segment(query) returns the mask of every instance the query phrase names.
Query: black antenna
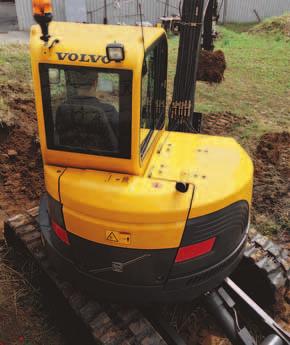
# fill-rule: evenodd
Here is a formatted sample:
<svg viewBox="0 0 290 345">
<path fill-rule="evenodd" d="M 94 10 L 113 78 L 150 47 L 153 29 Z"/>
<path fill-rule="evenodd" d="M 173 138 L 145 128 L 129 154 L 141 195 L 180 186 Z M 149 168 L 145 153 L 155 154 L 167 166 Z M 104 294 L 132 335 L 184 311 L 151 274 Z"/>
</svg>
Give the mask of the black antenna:
<svg viewBox="0 0 290 345">
<path fill-rule="evenodd" d="M 107 25 L 108 24 L 107 11 L 107 0 L 104 0 L 104 15 L 103 24 Z"/>
<path fill-rule="evenodd" d="M 169 0 L 166 0 L 165 4 L 164 13 L 164 17 L 169 16 Z"/>
</svg>

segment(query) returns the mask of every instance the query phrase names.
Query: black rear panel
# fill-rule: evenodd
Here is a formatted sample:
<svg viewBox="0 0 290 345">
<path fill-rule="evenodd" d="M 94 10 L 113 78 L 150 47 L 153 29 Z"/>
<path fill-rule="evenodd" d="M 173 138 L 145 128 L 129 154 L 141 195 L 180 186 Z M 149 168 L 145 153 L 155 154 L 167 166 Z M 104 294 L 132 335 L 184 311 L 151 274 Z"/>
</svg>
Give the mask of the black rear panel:
<svg viewBox="0 0 290 345">
<path fill-rule="evenodd" d="M 246 228 L 248 224 L 248 220 L 249 210 L 248 203 L 244 201 L 239 201 L 225 208 L 213 213 L 203 216 L 197 218 L 189 219 L 187 222 L 181 244 L 181 246 L 185 246 L 191 244 L 200 242 L 212 237 L 217 236 L 221 234 L 229 231 L 233 232 L 233 239 L 237 243 L 233 243 L 233 247 L 240 241 Z"/>
<path fill-rule="evenodd" d="M 171 267 L 176 255 L 177 249 L 146 250 L 144 249 L 132 249 L 109 246 L 95 243 L 69 233 L 70 242 L 74 257 L 75 262 L 81 270 L 86 272 L 94 276 L 99 279 L 120 283 L 139 285 L 159 285 L 164 283 L 169 273 Z"/>
<path fill-rule="evenodd" d="M 40 228 L 46 243 L 46 249 L 51 263 L 56 268 L 58 273 L 67 279 L 71 280 L 99 298 L 107 298 L 118 301 L 136 301 L 144 303 L 148 301 L 163 301 L 190 300 L 216 287 L 223 281 L 225 277 L 230 275 L 241 260 L 246 241 L 247 218 L 248 212 L 241 212 L 247 210 L 247 204 L 243 202 L 230 206 L 223 210 L 210 215 L 193 220 L 198 222 L 202 219 L 206 222 L 210 218 L 209 224 L 215 224 L 214 215 L 219 217 L 228 210 L 236 209 L 235 215 L 239 218 L 243 218 L 240 214 L 244 214 L 244 220 L 241 224 L 244 228 L 239 242 L 237 239 L 241 234 L 238 227 L 228 227 L 222 232 L 216 232 L 217 238 L 215 245 L 211 253 L 196 258 L 183 263 L 174 264 L 178 248 L 174 249 L 151 250 L 122 248 L 103 245 L 98 244 L 68 233 L 71 245 L 64 245 L 57 237 L 51 227 L 47 207 L 47 198 L 42 198 L 40 209 Z M 238 243 L 234 249 L 227 255 L 225 254 L 226 242 L 233 246 Z M 55 203 L 51 203 L 53 216 L 60 215 L 54 208 L 60 206 Z M 208 238 L 206 230 L 204 230 L 204 237 L 198 239 Z M 194 231 L 186 225 L 186 230 Z M 212 235 L 212 230 L 208 230 L 208 234 Z"/>
<path fill-rule="evenodd" d="M 220 262 L 237 248 L 245 236 L 249 220 L 249 207 L 247 202 L 243 201 L 239 201 L 219 211 L 200 217 L 188 220 L 185 229 L 181 244 L 182 247 L 201 242 L 213 237 L 217 237 L 212 251 L 195 259 L 175 264 L 171 272 L 170 278 L 177 277 L 191 273 L 195 273 L 215 265 Z"/>
</svg>

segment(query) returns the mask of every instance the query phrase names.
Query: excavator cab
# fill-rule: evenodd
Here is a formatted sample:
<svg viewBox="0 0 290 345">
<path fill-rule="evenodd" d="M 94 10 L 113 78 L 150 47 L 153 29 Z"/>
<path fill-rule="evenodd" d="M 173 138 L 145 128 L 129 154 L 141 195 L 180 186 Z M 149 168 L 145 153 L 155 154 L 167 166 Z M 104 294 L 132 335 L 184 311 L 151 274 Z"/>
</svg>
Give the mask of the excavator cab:
<svg viewBox="0 0 290 345">
<path fill-rule="evenodd" d="M 46 194 L 42 199 L 40 209 L 40 223 L 41 233 L 49 258 L 60 274 L 93 293 L 111 300 L 148 301 L 171 301 L 191 299 L 217 286 L 238 264 L 243 254 L 248 230 L 253 178 L 253 165 L 247 154 L 234 139 L 181 132 L 165 129 L 166 119 L 167 69 L 168 52 L 167 39 L 163 29 L 157 28 L 54 22 L 48 25 L 50 15 L 44 11 L 37 13 L 37 21 L 42 25 L 31 27 L 31 59 L 40 139 L 44 168 Z M 187 103 L 175 102 L 173 116 L 169 120 L 178 123 L 183 110 L 189 108 Z"/>
<path fill-rule="evenodd" d="M 146 39 L 143 44 L 140 29 L 135 27 L 103 26 L 94 26 L 100 38 L 95 40 L 95 31 L 92 31 L 92 25 L 83 25 L 83 38 L 68 47 L 63 47 L 63 38 L 51 48 L 42 47 L 42 52 L 45 62 L 39 63 L 37 72 L 42 92 L 43 127 L 45 131 L 46 147 L 46 159 L 59 157 L 61 166 L 64 158 L 71 162 L 76 162 L 76 168 L 81 160 L 84 167 L 120 172 L 127 172 L 139 174 L 142 169 L 140 163 L 145 157 L 146 151 L 163 129 L 165 121 L 167 69 L 167 39 L 162 29 L 144 28 Z M 69 35 L 75 36 L 81 24 L 63 23 L 51 23 L 50 28 L 51 35 L 55 29 L 55 37 L 60 37 L 64 30 Z M 32 49 L 42 46 L 35 26 L 32 30 Z M 110 60 L 110 50 L 120 52 Z M 112 37 L 121 44 L 117 49 Z M 88 158 L 92 163 L 87 163 Z"/>
</svg>

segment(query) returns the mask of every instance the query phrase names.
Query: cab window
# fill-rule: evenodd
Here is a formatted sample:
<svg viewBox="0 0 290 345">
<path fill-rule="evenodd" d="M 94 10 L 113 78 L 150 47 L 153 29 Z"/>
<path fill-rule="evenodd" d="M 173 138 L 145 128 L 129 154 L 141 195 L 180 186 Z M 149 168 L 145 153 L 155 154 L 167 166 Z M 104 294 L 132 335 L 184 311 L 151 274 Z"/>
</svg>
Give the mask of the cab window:
<svg viewBox="0 0 290 345">
<path fill-rule="evenodd" d="M 124 158 L 131 158 L 131 123 L 132 71 L 101 70 L 93 68 L 40 64 L 40 71 L 47 143 L 49 149 Z"/>
<path fill-rule="evenodd" d="M 165 37 L 162 37 L 159 41 L 146 52 L 145 58 L 143 66 L 141 105 L 140 134 L 140 145 L 141 157 L 143 158 L 153 141 L 158 131 L 164 128 L 166 107 L 166 93 L 167 71 L 167 41 Z"/>
</svg>

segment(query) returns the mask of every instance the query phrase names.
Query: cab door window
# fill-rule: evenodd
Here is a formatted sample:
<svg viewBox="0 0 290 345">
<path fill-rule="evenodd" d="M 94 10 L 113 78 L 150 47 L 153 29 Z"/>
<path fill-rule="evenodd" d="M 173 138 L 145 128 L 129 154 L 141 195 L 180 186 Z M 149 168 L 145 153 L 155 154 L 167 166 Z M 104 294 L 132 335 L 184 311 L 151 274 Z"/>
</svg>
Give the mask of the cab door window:
<svg viewBox="0 0 290 345">
<path fill-rule="evenodd" d="M 163 128 L 165 122 L 166 100 L 167 65 L 167 42 L 165 37 L 162 37 L 157 44 L 150 48 L 146 53 L 143 66 L 141 105 L 140 134 L 140 145 L 141 157 L 144 157 L 159 130 Z"/>
</svg>

